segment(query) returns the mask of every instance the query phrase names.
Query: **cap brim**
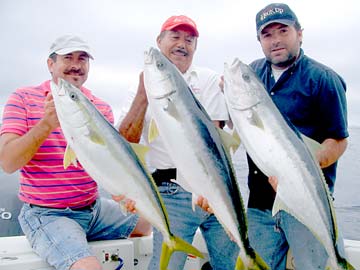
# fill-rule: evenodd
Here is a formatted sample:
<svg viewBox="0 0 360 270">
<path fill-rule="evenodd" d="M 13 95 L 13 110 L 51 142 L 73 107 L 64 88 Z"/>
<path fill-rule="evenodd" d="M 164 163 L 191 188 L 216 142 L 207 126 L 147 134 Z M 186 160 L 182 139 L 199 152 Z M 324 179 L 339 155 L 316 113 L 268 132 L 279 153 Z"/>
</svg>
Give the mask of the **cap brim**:
<svg viewBox="0 0 360 270">
<path fill-rule="evenodd" d="M 179 24 L 175 24 L 170 27 L 169 27 L 164 30 L 172 30 L 176 28 L 181 26 L 191 29 L 191 30 L 194 34 L 194 36 L 199 37 L 199 34 L 196 28 L 195 29 L 192 25 L 184 23 L 177 23 Z"/>
<path fill-rule="evenodd" d="M 295 24 L 295 21 L 291 20 L 283 19 L 275 19 L 277 20 L 272 20 L 267 22 L 260 27 L 257 34 L 260 35 L 260 34 L 263 30 L 266 27 L 271 24 L 276 23 L 285 24 L 283 25 L 291 26 Z"/>
<path fill-rule="evenodd" d="M 76 47 L 72 48 L 66 48 L 59 50 L 55 51 L 49 54 L 55 53 L 59 55 L 64 55 L 77 51 L 82 51 L 88 54 L 89 58 L 94 59 L 92 55 L 91 54 L 88 49 L 86 49 L 79 47 Z"/>
</svg>

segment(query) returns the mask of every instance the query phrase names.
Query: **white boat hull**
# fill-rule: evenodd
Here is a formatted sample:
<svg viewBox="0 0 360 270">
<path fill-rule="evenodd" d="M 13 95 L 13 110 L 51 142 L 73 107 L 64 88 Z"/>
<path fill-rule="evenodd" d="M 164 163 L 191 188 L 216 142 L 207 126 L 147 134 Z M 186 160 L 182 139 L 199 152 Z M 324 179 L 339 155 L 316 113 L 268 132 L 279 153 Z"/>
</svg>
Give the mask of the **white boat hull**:
<svg viewBox="0 0 360 270">
<path fill-rule="evenodd" d="M 146 270 L 151 258 L 152 252 L 152 236 L 146 237 L 142 237 L 118 240 L 98 241 L 90 243 L 97 257 L 102 265 L 104 270 L 112 270 L 119 267 L 120 261 L 124 264 L 119 270 Z M 31 248 L 25 236 L 14 236 L 12 237 L 0 237 L 0 270 L 54 270 L 54 268 L 50 266 L 36 255 Z M 208 262 L 208 255 L 205 243 L 199 231 L 197 232 L 193 243 L 205 256 L 204 260 L 193 256 L 188 256 L 184 270 L 188 270 L 201 269 Z M 360 269 L 360 241 L 350 240 L 345 240 L 345 249 L 350 262 L 356 269 Z M 291 270 L 295 269 L 291 258 L 288 259 L 287 269 Z M 122 259 L 115 261 L 111 260 L 112 254 Z"/>
</svg>

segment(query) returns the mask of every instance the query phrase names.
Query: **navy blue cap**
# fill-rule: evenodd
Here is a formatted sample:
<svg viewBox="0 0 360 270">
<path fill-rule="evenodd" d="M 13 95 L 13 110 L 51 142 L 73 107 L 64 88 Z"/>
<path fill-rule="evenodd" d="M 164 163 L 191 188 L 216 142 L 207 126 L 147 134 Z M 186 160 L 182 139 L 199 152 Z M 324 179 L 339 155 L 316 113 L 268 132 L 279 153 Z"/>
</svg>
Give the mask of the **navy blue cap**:
<svg viewBox="0 0 360 270">
<path fill-rule="evenodd" d="M 281 3 L 273 3 L 268 5 L 257 13 L 256 18 L 256 22 L 257 34 L 259 35 L 264 28 L 268 25 L 272 23 L 279 23 L 287 25 L 293 25 L 298 21 L 297 17 L 294 12 L 290 9 L 288 5 Z"/>
</svg>

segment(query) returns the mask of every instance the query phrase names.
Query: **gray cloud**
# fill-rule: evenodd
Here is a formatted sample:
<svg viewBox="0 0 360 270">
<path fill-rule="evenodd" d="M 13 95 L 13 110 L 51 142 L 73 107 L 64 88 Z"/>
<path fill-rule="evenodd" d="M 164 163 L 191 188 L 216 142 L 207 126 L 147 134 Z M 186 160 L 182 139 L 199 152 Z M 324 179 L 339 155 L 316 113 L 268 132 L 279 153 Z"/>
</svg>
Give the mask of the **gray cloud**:
<svg viewBox="0 0 360 270">
<path fill-rule="evenodd" d="M 263 56 L 255 35 L 255 13 L 269 2 L 268 1 L 202 0 L 167 1 L 155 0 L 151 1 L 137 0 L 127 2 L 111 0 L 98 1 L 94 0 L 55 0 L 51 1 L 39 0 L 0 0 L 0 11 L 1 55 L 0 106 L 5 103 L 7 96 L 18 87 L 28 85 L 36 85 L 49 78 L 46 63 L 48 48 L 53 40 L 60 35 L 68 33 L 75 33 L 88 40 L 93 49 L 95 60 L 92 64 L 89 79 L 86 85 L 98 95 L 109 101 L 116 111 L 122 101 L 122 92 L 135 80 L 142 67 L 143 52 L 151 46 L 156 46 L 155 40 L 162 23 L 167 17 L 176 14 L 185 14 L 191 17 L 197 22 L 200 33 L 198 49 L 195 58 L 195 64 L 207 66 L 221 73 L 225 61 L 231 61 L 235 56 L 247 62 Z M 347 1 L 345 5 L 341 5 L 336 1 L 309 1 L 290 1 L 286 1 L 297 14 L 304 28 L 304 42 L 303 47 L 308 55 L 331 67 L 345 78 L 348 86 L 349 118 L 351 125 L 360 125 L 360 81 L 357 70 L 357 45 L 360 37 L 357 33 L 359 6 L 356 0 Z"/>
</svg>

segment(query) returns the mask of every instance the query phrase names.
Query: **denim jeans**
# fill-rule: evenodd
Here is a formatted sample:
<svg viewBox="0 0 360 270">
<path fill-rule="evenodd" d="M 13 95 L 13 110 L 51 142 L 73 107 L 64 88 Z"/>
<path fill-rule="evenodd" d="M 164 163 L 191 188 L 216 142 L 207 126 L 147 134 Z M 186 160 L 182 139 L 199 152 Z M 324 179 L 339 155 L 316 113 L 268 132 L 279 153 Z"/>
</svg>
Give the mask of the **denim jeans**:
<svg viewBox="0 0 360 270">
<path fill-rule="evenodd" d="M 97 200 L 92 208 L 84 210 L 73 210 L 69 208 L 63 209 L 54 209 L 39 207 L 27 204 L 23 205 L 19 218 L 20 224 L 26 236 L 35 252 L 42 258 L 57 269 L 66 270 L 70 268 L 73 263 L 82 258 L 94 255 L 87 241 L 96 240 L 106 240 L 126 238 L 130 235 L 137 223 L 138 216 L 134 215 L 124 216 L 118 204 L 112 200 L 102 198 Z"/>
<path fill-rule="evenodd" d="M 191 243 L 198 228 L 200 228 L 208 249 L 211 264 L 214 270 L 224 270 L 235 269 L 235 264 L 239 253 L 239 249 L 236 243 L 230 240 L 228 236 L 214 215 L 208 213 L 197 206 L 194 212 L 192 209 L 192 195 L 180 186 L 174 183 L 169 183 L 165 182 L 158 188 L 166 206 L 170 222 L 170 228 L 173 234 Z M 154 229 L 153 252 L 153 256 L 148 269 L 155 270 L 159 270 L 159 260 L 161 252 L 162 236 L 160 232 Z M 182 270 L 186 261 L 187 254 L 180 252 L 174 252 L 170 260 L 168 270 Z"/>
<path fill-rule="evenodd" d="M 273 270 L 286 270 L 286 265 L 287 253 L 290 247 L 294 260 L 295 268 L 301 270 L 326 269 L 328 254 L 323 246 L 313 235 L 306 226 L 297 220 L 291 215 L 284 211 L 280 211 L 273 218 L 271 209 L 263 211 L 258 209 L 248 208 L 247 212 L 248 220 L 248 228 L 250 244 Z M 344 254 L 343 239 L 339 237 L 340 254 Z"/>
</svg>

